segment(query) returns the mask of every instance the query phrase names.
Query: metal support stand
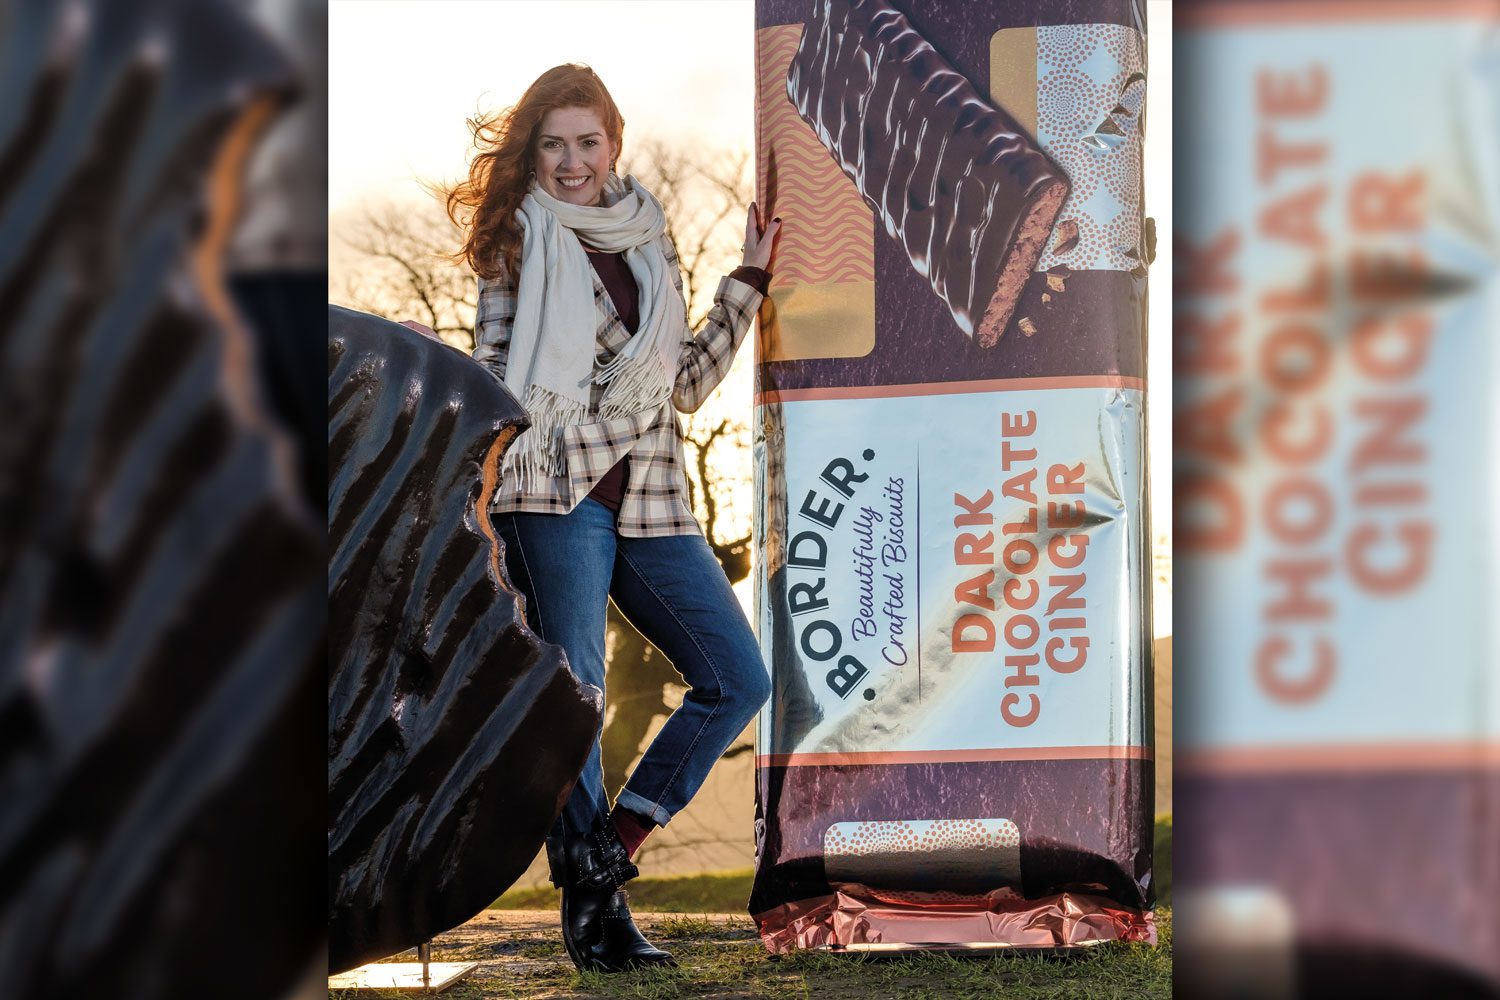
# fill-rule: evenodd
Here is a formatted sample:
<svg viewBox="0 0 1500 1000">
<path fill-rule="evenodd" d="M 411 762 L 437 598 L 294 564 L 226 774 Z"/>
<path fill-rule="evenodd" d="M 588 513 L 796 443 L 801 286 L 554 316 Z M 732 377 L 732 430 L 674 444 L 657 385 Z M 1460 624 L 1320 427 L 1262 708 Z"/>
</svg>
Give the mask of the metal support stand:
<svg viewBox="0 0 1500 1000">
<path fill-rule="evenodd" d="M 436 994 L 469 975 L 477 968 L 477 963 L 432 962 L 431 941 L 417 945 L 418 963 L 374 962 L 329 978 L 329 989 L 355 992 L 368 990 L 395 991 L 429 994 Z"/>
</svg>

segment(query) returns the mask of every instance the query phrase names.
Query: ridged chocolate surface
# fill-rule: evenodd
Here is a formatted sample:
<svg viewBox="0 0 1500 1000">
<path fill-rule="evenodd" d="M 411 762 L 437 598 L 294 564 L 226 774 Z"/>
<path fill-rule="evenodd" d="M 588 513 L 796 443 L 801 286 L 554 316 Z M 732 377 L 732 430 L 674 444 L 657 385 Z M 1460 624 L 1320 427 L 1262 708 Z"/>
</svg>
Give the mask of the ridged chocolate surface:
<svg viewBox="0 0 1500 1000">
<path fill-rule="evenodd" d="M 523 426 L 524 412 L 495 378 L 462 353 L 377 317 L 331 306 L 329 323 L 328 810 L 328 884 L 331 970 L 337 971 L 416 945 L 470 918 L 507 889 L 533 859 L 580 770 L 600 722 L 600 692 L 574 678 L 559 647 L 543 643 L 525 627 L 520 599 L 503 575 L 502 545 L 489 525 L 487 509 L 503 449 Z"/>
<path fill-rule="evenodd" d="M 324 592 L 321 518 L 300 497 L 288 458 L 295 443 L 263 407 L 250 333 L 226 307 L 219 257 L 203 235 L 227 224 L 237 173 L 225 152 L 272 112 L 292 81 L 288 65 L 235 5 L 205 0 L 62 2 L 22 0 L 0 13 L 0 336 L 0 717 L 0 996 L 22 998 L 286 997 L 322 956 L 322 788 L 315 772 L 322 730 Z"/>
<path fill-rule="evenodd" d="M 928 279 L 964 333 L 977 336 L 982 326 L 993 331 L 990 343 L 1004 329 L 1068 188 L 1066 177 L 1008 115 L 984 98 L 895 8 L 879 0 L 819 0 L 788 73 L 788 95 L 880 219 L 889 235 L 901 242 L 914 268 Z"/>
</svg>

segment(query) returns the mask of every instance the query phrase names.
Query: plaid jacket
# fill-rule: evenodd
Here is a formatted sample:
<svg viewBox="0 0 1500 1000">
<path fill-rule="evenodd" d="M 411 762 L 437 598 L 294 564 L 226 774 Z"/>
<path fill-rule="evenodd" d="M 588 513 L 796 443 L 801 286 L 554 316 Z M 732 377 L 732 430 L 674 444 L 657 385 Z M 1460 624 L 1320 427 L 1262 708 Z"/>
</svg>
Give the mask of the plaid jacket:
<svg viewBox="0 0 1500 1000">
<path fill-rule="evenodd" d="M 702 533 L 688 500 L 681 427 L 671 405 L 664 404 L 658 409 L 623 418 L 584 423 L 566 432 L 564 473 L 522 494 L 513 482 L 502 482 L 491 507 L 494 512 L 517 511 L 561 514 L 570 512 L 624 455 L 630 454 L 629 474 L 617 521 L 618 533 L 636 537 Z M 686 328 L 671 404 L 684 412 L 694 412 L 726 375 L 761 301 L 761 295 L 747 284 L 725 276 L 715 292 L 715 304 L 698 336 Z M 503 381 L 516 305 L 515 281 L 504 276 L 493 281 L 480 278 L 474 357 Z M 607 363 L 630 337 L 597 273 L 593 275 L 597 338 L 596 364 Z M 683 287 L 678 260 L 668 240 L 662 238 L 662 246 L 680 295 Z M 595 385 L 589 406 L 596 411 L 604 389 Z"/>
</svg>

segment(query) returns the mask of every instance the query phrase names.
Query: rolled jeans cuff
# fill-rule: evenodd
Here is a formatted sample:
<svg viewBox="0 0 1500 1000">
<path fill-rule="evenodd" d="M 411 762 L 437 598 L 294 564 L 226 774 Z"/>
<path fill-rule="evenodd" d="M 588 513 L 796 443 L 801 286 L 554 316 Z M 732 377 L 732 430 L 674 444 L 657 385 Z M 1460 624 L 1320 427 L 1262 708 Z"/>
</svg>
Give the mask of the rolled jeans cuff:
<svg viewBox="0 0 1500 1000">
<path fill-rule="evenodd" d="M 649 818 L 659 826 L 665 827 L 671 818 L 671 814 L 659 805 L 632 791 L 627 787 L 619 793 L 615 804 L 641 816 Z"/>
</svg>

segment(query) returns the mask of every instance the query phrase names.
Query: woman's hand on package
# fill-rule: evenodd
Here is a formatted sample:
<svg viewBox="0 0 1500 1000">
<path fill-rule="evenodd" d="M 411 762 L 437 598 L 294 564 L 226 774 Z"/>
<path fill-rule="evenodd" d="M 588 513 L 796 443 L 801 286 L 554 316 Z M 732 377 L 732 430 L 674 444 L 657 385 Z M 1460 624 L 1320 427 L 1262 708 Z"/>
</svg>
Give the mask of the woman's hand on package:
<svg viewBox="0 0 1500 1000">
<path fill-rule="evenodd" d="M 742 265 L 756 267 L 769 271 L 773 247 L 781 227 L 781 221 L 779 217 L 772 219 L 768 224 L 762 225 L 759 215 L 758 207 L 753 201 L 747 213 Z"/>
</svg>

